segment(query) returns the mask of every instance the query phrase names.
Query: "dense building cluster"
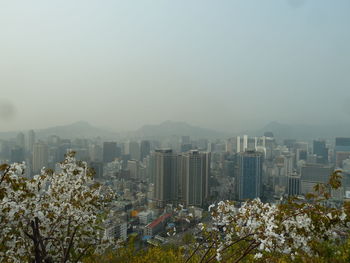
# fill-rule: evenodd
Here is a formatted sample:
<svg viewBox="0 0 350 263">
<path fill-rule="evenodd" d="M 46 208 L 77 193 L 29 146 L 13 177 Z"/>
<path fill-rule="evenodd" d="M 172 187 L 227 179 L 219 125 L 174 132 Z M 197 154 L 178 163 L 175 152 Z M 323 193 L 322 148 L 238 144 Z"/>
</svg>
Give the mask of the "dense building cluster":
<svg viewBox="0 0 350 263">
<path fill-rule="evenodd" d="M 86 161 L 94 170 L 96 180 L 112 188 L 117 195 L 110 208 L 110 218 L 105 222 L 106 233 L 108 237 L 126 240 L 129 234 L 136 234 L 142 236 L 146 242 L 151 242 L 152 237 L 158 236 L 158 242 L 175 242 L 167 233 L 174 228 L 178 235 L 187 233 L 195 223 L 207 220 L 204 212 L 210 204 L 220 200 L 234 200 L 239 202 L 256 198 L 272 203 L 277 202 L 281 197 L 304 195 L 313 191 L 313 187 L 318 183 L 326 183 L 331 173 L 336 169 L 343 169 L 343 183 L 341 188 L 332 192 L 332 197 L 329 201 L 336 206 L 350 196 L 350 138 L 337 138 L 333 140 L 324 140 L 300 141 L 293 139 L 277 140 L 270 131 L 263 136 L 255 137 L 246 135 L 223 139 L 192 138 L 188 136 L 172 136 L 165 138 L 124 138 L 117 141 L 92 138 L 67 139 L 52 135 L 46 138 L 37 138 L 35 132 L 31 130 L 27 134 L 19 133 L 16 138 L 0 141 L 0 162 L 26 162 L 26 176 L 31 177 L 39 172 L 44 167 L 55 170 L 67 151 L 75 150 L 77 159 Z"/>
</svg>

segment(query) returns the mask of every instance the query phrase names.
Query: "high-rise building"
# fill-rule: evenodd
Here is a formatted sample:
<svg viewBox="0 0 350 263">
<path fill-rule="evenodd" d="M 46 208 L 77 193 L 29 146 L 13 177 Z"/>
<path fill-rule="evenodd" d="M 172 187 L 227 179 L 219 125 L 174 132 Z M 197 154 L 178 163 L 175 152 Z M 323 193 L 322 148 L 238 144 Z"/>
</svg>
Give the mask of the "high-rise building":
<svg viewBox="0 0 350 263">
<path fill-rule="evenodd" d="M 36 139 L 35 132 L 32 130 L 31 129 L 28 133 L 27 147 L 27 151 L 30 152 L 34 151 L 33 150 L 33 146 L 36 141 Z"/>
<path fill-rule="evenodd" d="M 288 183 L 288 175 L 289 175 L 293 172 L 294 162 L 293 164 L 294 156 L 294 155 L 289 152 L 283 152 L 278 156 L 274 159 L 275 178 L 274 176 L 273 180 L 272 185 L 275 189 L 276 186 L 286 188 Z"/>
<path fill-rule="evenodd" d="M 262 180 L 262 170 L 263 158 L 261 153 L 254 151 L 246 151 L 248 152 L 238 153 L 238 167 L 237 182 L 238 198 L 239 200 L 252 199 L 256 198 L 261 196 Z"/>
<path fill-rule="evenodd" d="M 301 192 L 302 194 L 306 194 L 312 192 L 315 185 L 319 183 L 327 183 L 331 174 L 334 169 L 332 166 L 328 166 L 320 164 L 306 164 L 301 167 Z"/>
<path fill-rule="evenodd" d="M 314 140 L 313 143 L 313 152 L 317 157 L 317 162 L 320 163 L 327 163 L 328 161 L 328 149 L 326 146 L 326 142 L 323 140 Z"/>
<path fill-rule="evenodd" d="M 296 155 L 296 160 L 297 162 L 302 160 L 307 161 L 309 150 L 309 146 L 307 142 L 296 142 L 294 145 L 294 147 Z"/>
<path fill-rule="evenodd" d="M 43 167 L 47 167 L 48 163 L 48 147 L 45 143 L 41 142 L 40 142 L 33 144 L 33 166 L 32 168 L 34 173 L 39 173 Z"/>
<path fill-rule="evenodd" d="M 154 151 L 151 157 L 154 161 L 155 168 L 154 172 L 155 186 L 155 199 L 157 202 L 158 206 L 163 206 L 168 203 L 178 203 L 179 181 L 179 161 L 178 155 L 174 153 L 171 149 L 159 149 Z"/>
<path fill-rule="evenodd" d="M 289 175 L 288 176 L 288 183 L 287 192 L 288 196 L 296 196 L 301 194 L 301 179 L 300 175 L 299 175 L 295 172 L 294 172 Z"/>
<path fill-rule="evenodd" d="M 111 162 L 116 158 L 117 152 L 117 143 L 115 142 L 104 142 L 103 145 L 103 162 L 106 163 Z"/>
<path fill-rule="evenodd" d="M 335 147 L 334 151 L 336 166 L 338 167 L 342 167 L 342 162 L 350 156 L 350 138 L 338 137 L 335 141 Z"/>
<path fill-rule="evenodd" d="M 184 201 L 187 206 L 203 206 L 208 196 L 209 191 L 209 187 L 208 183 L 209 181 L 210 165 L 210 153 L 200 152 L 197 150 L 192 150 L 182 156 L 182 175 L 179 181 L 180 182 L 179 189 L 181 189 L 181 197 Z"/>
<path fill-rule="evenodd" d="M 144 141 L 141 141 L 140 152 L 140 160 L 143 161 L 143 159 L 149 155 L 150 153 L 151 148 L 150 143 L 150 142 L 146 140 L 142 140 Z"/>
<path fill-rule="evenodd" d="M 135 160 L 129 160 L 127 163 L 127 169 L 129 170 L 130 178 L 134 179 L 138 179 L 140 178 L 139 167 L 140 169 L 139 161 Z"/>
</svg>

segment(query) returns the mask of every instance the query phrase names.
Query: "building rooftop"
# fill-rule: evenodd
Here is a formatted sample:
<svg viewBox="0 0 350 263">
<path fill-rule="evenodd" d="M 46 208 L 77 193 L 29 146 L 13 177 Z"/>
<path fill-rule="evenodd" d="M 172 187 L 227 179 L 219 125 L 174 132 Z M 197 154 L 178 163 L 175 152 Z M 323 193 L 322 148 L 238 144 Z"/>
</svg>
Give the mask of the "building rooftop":
<svg viewBox="0 0 350 263">
<path fill-rule="evenodd" d="M 167 213 L 169 214 L 165 214 L 156 219 L 152 222 L 145 227 L 147 228 L 153 228 L 170 217 L 171 217 L 171 214 Z"/>
</svg>

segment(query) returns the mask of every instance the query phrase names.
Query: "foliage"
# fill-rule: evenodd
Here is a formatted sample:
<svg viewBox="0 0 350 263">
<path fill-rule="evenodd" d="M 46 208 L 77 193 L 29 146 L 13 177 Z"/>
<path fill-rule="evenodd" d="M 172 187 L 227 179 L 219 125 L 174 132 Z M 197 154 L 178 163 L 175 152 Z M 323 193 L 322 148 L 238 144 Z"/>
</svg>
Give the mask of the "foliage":
<svg viewBox="0 0 350 263">
<path fill-rule="evenodd" d="M 165 247 L 154 247 L 148 248 L 144 250 L 137 250 L 134 245 L 134 241 L 132 238 L 128 243 L 116 250 L 109 251 L 103 255 L 99 255 L 93 256 L 83 262 L 86 263 L 114 263 L 118 262 L 129 263 L 147 263 L 151 262 L 164 263 L 183 263 L 184 261 L 183 255 L 181 249 Z"/>
<path fill-rule="evenodd" d="M 43 169 L 40 174 L 30 179 L 24 176 L 25 164 L 2 165 L 2 173 L 0 181 L 0 210 L 1 214 L 0 225 L 0 257 L 3 262 L 80 262 L 83 257 L 92 253 L 102 251 L 110 242 L 103 237 L 101 227 L 102 219 L 100 215 L 106 211 L 106 206 L 113 196 L 111 192 L 93 181 L 85 162 L 79 162 L 75 160 L 74 153 L 69 153 L 60 165 L 59 172 Z"/>
<path fill-rule="evenodd" d="M 334 242 L 340 238 L 342 234 L 345 235 L 348 227 L 350 211 L 348 203 L 339 209 L 328 206 L 327 202 L 330 197 L 330 190 L 339 188 L 341 184 L 340 171 L 334 171 L 327 185 L 320 184 L 315 187 L 316 194 L 310 194 L 307 199 L 300 197 L 293 197 L 286 200 L 281 200 L 281 204 L 262 203 L 259 199 L 251 200 L 243 203 L 238 209 L 233 201 L 223 201 L 209 207 L 212 217 L 212 225 L 199 224 L 203 241 L 194 244 L 186 262 L 210 262 L 221 261 L 240 262 L 245 259 L 250 261 L 259 260 L 285 259 L 287 262 L 294 261 L 300 262 L 301 258 L 317 258 L 321 252 L 316 250 L 328 242 Z"/>
</svg>

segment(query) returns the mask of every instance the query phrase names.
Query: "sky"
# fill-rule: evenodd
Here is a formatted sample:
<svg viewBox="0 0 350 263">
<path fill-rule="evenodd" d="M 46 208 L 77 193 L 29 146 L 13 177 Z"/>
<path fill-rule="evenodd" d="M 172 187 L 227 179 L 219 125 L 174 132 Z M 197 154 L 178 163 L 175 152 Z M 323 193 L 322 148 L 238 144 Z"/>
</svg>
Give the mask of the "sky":
<svg viewBox="0 0 350 263">
<path fill-rule="evenodd" d="M 137 129 L 145 124 L 156 124 L 166 120 L 184 121 L 194 125 L 225 131 L 234 131 L 263 126 L 272 120 L 288 124 L 319 124 L 337 122 L 350 122 L 350 1 L 344 0 L 145 0 L 122 1 L 114 0 L 35 0 L 29 1 L 0 1 L 0 131 L 35 129 L 67 124 L 82 120 L 117 131 Z"/>
</svg>

